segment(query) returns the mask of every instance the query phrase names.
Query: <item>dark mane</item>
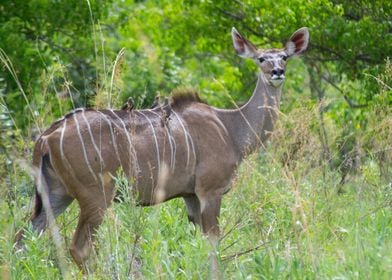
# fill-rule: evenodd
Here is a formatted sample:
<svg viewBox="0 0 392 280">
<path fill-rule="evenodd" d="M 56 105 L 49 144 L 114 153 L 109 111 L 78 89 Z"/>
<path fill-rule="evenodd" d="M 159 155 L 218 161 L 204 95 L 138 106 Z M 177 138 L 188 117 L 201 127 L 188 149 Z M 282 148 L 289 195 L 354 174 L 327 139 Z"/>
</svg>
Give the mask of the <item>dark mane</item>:
<svg viewBox="0 0 392 280">
<path fill-rule="evenodd" d="M 172 107 L 176 107 L 189 103 L 194 103 L 192 102 L 200 103 L 204 103 L 199 96 L 198 92 L 196 90 L 187 88 L 179 88 L 181 89 L 176 89 L 172 91 L 171 97 L 170 104 Z"/>
</svg>

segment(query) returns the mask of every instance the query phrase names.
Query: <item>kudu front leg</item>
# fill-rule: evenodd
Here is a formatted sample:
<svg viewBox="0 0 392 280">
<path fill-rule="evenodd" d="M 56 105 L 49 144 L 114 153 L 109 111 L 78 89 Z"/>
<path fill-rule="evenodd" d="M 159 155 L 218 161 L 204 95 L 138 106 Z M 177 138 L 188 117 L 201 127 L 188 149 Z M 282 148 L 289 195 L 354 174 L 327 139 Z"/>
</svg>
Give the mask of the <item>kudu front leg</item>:
<svg viewBox="0 0 392 280">
<path fill-rule="evenodd" d="M 201 224 L 202 231 L 214 245 L 218 245 L 219 235 L 219 227 L 218 220 L 220 213 L 220 209 L 222 197 L 219 193 L 219 195 L 207 195 L 199 197 L 200 202 Z"/>
<path fill-rule="evenodd" d="M 188 220 L 194 224 L 195 226 L 198 225 L 201 227 L 201 223 L 200 202 L 197 196 L 196 195 L 192 195 L 190 196 L 184 197 L 184 200 L 186 205 L 188 217 Z"/>
<path fill-rule="evenodd" d="M 205 196 L 199 197 L 200 202 L 201 218 L 201 225 L 202 231 L 207 237 L 210 243 L 211 247 L 211 251 L 209 255 L 211 263 L 212 275 L 212 279 L 221 279 L 221 275 L 219 267 L 219 229 L 218 219 L 220 214 L 220 209 L 222 197 L 221 195 L 207 195 Z"/>
</svg>

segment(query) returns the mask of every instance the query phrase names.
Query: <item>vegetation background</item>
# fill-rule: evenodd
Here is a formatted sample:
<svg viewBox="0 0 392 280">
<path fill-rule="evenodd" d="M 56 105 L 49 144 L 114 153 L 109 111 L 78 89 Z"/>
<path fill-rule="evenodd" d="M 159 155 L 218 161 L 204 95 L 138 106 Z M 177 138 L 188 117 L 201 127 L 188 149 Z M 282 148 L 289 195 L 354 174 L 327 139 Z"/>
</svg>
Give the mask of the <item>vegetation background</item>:
<svg viewBox="0 0 392 280">
<path fill-rule="evenodd" d="M 250 1 L 199 1 L 139 0 L 105 1 L 3 0 L 0 5 L 0 276 L 4 279 L 59 279 L 63 278 L 114 279 L 134 278 L 203 279 L 211 277 L 208 255 L 210 250 L 200 232 L 187 222 L 185 207 L 180 199 L 150 208 L 137 208 L 131 197 L 112 208 L 98 234 L 96 249 L 91 261 L 91 271 L 84 275 L 74 265 L 67 250 L 78 215 L 76 204 L 58 219 L 63 245 L 55 246 L 48 231 L 39 238 L 36 233 L 29 231 L 26 237 L 26 248 L 18 253 L 14 250 L 13 237 L 17 228 L 24 224 L 32 207 L 30 199 L 34 190 L 29 168 L 34 140 L 40 132 L 68 111 L 78 107 L 107 107 L 118 108 L 131 96 L 138 108 L 150 106 L 156 94 L 167 95 L 177 87 L 195 87 L 210 105 L 227 108 L 246 101 L 252 93 L 256 78 L 256 68 L 251 62 L 237 58 L 232 47 L 230 32 L 232 25 L 260 47 L 282 47 L 292 32 L 303 26 L 310 27 L 310 48 L 303 57 L 290 62 L 284 87 L 280 120 L 271 140 L 263 150 L 246 160 L 241 166 L 231 192 L 224 197 L 221 218 L 220 269 L 224 279 L 392 279 L 392 66 L 389 59 L 392 54 L 392 2 L 380 0 Z M 118 186 L 126 186 L 126 182 L 119 177 Z"/>
</svg>

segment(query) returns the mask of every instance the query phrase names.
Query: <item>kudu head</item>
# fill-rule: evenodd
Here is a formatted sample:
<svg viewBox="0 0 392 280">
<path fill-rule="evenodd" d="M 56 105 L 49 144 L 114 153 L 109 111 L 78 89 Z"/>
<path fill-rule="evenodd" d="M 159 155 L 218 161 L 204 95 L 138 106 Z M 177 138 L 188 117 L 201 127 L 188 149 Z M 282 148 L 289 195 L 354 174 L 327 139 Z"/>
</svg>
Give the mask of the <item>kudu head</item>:
<svg viewBox="0 0 392 280">
<path fill-rule="evenodd" d="M 285 78 L 285 68 L 288 59 L 294 55 L 299 55 L 307 49 L 309 40 L 309 33 L 306 27 L 301 28 L 292 34 L 292 35 L 286 44 L 284 49 L 271 49 L 265 50 L 259 49 L 251 42 L 244 37 L 233 27 L 232 30 L 232 36 L 234 48 L 239 56 L 253 59 L 260 68 L 266 79 L 269 84 L 274 87 L 278 87 L 282 85 Z"/>
</svg>

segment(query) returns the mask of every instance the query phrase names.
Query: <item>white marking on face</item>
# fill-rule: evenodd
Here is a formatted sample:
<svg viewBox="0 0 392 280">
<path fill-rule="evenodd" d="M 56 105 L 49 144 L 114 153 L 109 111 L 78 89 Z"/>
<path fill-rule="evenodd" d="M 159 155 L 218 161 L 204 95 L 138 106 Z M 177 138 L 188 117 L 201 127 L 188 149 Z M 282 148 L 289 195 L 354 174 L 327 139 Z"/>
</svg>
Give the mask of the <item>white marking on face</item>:
<svg viewBox="0 0 392 280">
<path fill-rule="evenodd" d="M 282 68 L 281 63 L 283 60 L 283 58 L 284 54 L 278 53 L 279 54 L 275 54 L 269 55 L 266 59 L 265 57 L 265 61 L 269 62 L 272 66 L 274 68 Z"/>
<path fill-rule="evenodd" d="M 284 80 L 284 77 L 280 79 L 276 78 L 274 78 L 274 76 L 278 77 L 275 75 L 273 75 L 270 81 L 271 82 L 273 86 L 277 87 L 283 84 Z"/>
<path fill-rule="evenodd" d="M 284 62 L 284 58 L 288 56 L 287 55 L 284 51 L 280 52 L 267 54 L 265 54 L 258 59 L 263 58 L 265 62 L 269 63 L 270 71 L 271 71 L 270 75 L 270 79 L 269 81 L 272 86 L 277 87 L 283 84 L 283 82 L 285 78 L 284 71 L 280 74 L 276 74 L 271 72 L 274 70 L 284 70 L 285 67 Z"/>
</svg>

